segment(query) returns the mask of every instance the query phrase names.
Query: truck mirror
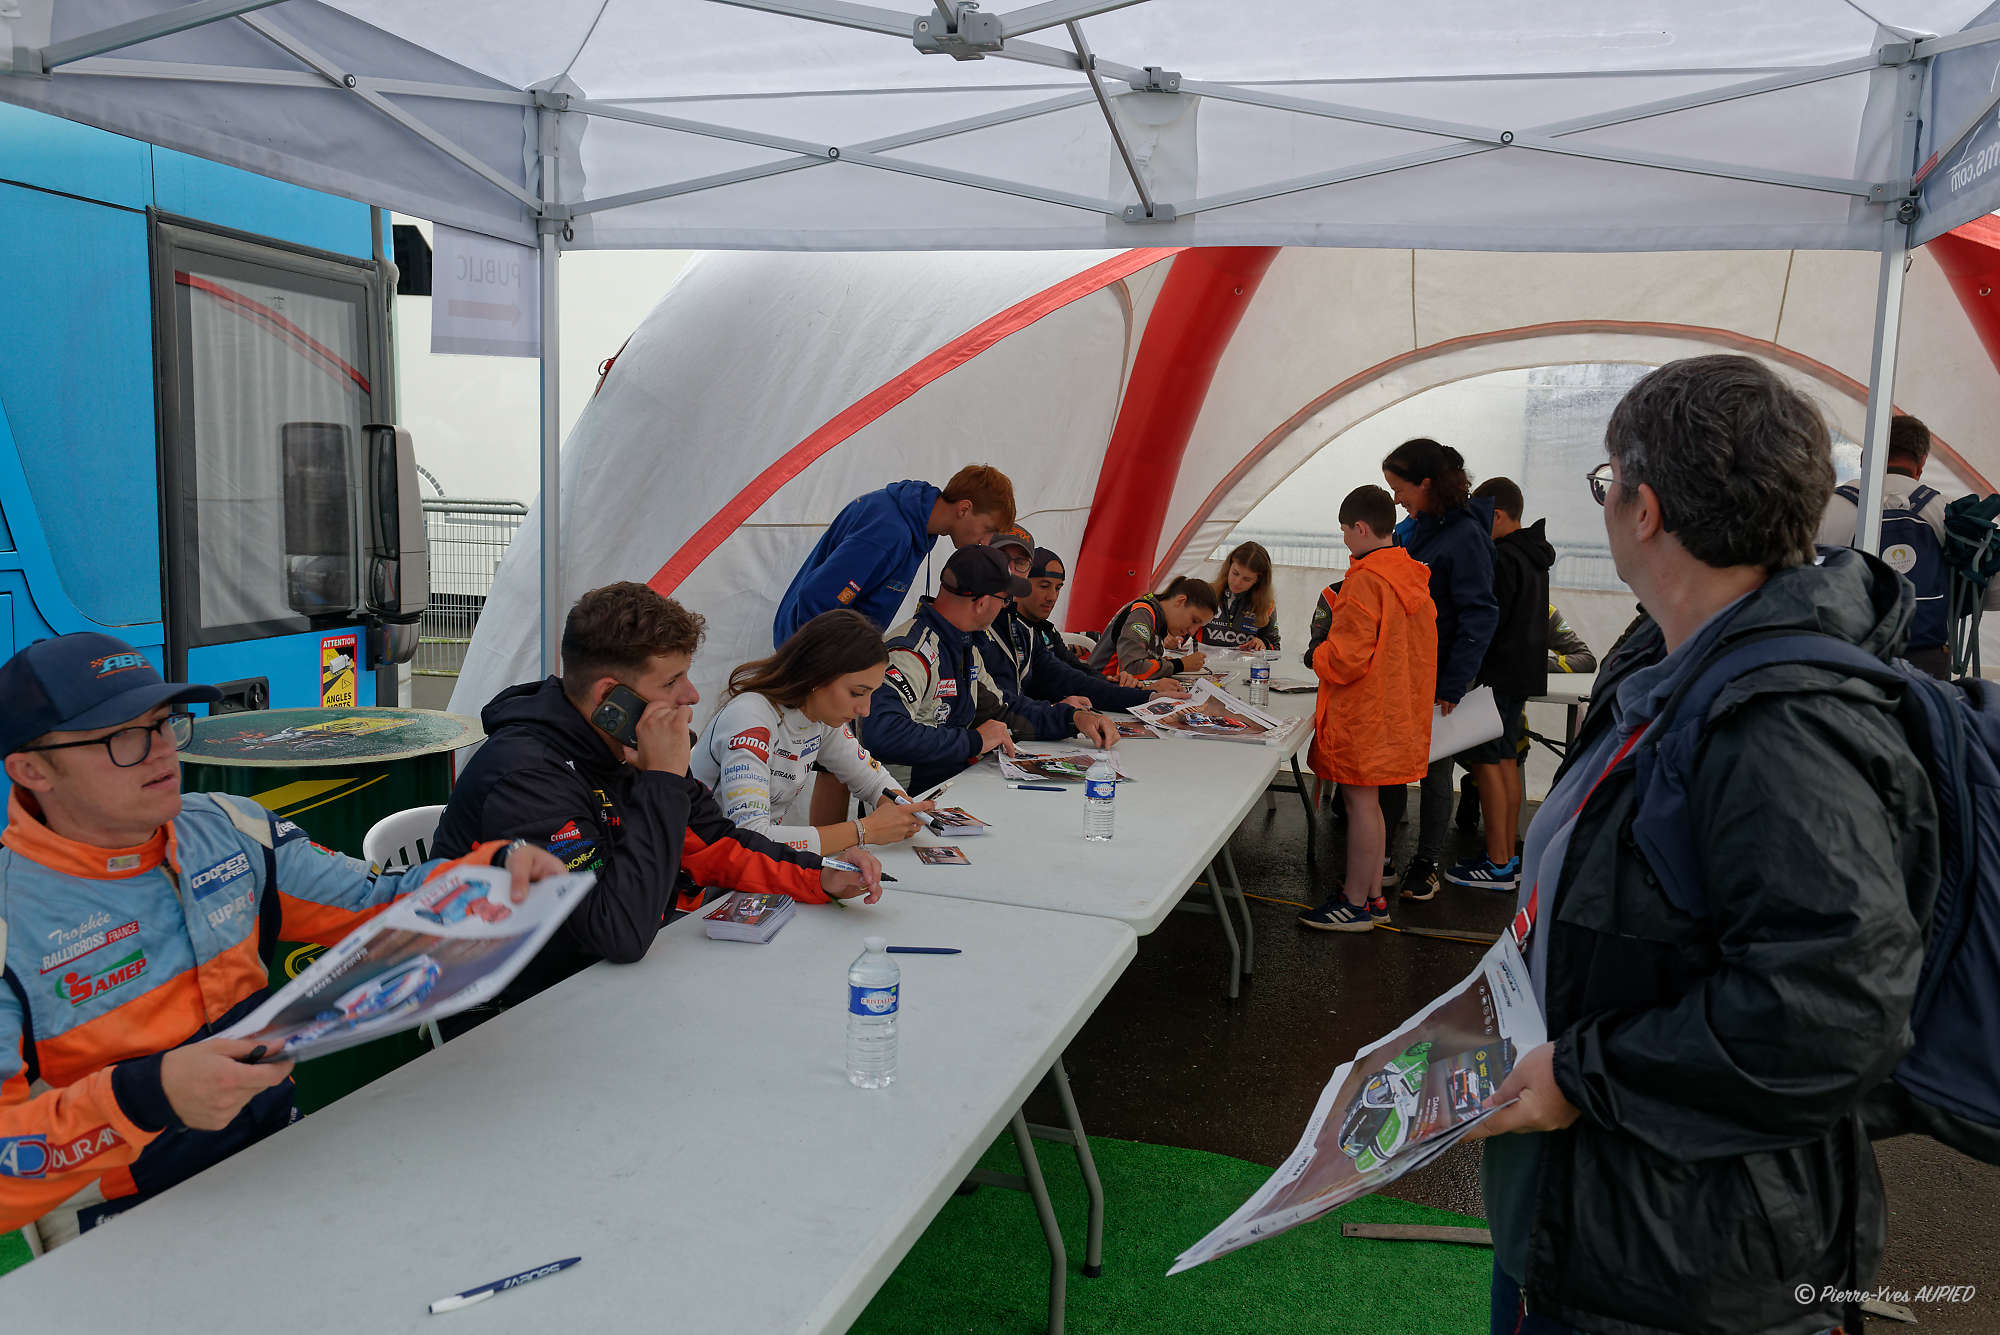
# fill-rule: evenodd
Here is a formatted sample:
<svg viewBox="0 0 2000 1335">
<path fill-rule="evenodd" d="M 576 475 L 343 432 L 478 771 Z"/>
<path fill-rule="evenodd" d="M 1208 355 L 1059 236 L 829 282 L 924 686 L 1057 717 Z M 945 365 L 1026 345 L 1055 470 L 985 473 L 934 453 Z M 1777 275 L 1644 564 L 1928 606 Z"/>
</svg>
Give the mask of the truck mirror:
<svg viewBox="0 0 2000 1335">
<path fill-rule="evenodd" d="M 372 424 L 365 427 L 371 491 L 370 544 L 365 611 L 370 619 L 370 661 L 376 665 L 408 662 L 416 653 L 421 619 L 427 605 L 429 586 L 428 550 L 412 438 L 408 430 L 394 425 Z"/>
<path fill-rule="evenodd" d="M 350 514 L 351 479 L 348 428 L 341 423 L 296 421 L 281 424 L 280 441 L 283 481 L 283 519 L 287 604 L 306 617 L 343 616 L 356 609 L 354 535 Z"/>
</svg>

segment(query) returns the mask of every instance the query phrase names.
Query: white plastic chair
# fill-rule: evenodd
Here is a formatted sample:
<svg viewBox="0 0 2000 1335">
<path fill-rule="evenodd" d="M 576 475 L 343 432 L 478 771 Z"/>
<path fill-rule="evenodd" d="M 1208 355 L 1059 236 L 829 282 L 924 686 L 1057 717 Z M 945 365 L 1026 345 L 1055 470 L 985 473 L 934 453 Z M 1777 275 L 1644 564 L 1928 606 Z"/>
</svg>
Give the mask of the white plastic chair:
<svg viewBox="0 0 2000 1335">
<path fill-rule="evenodd" d="M 364 836 L 363 855 L 369 863 L 385 868 L 414 866 L 429 857 L 438 824 L 445 809 L 444 805 L 429 805 L 394 813 L 378 821 Z M 435 1022 L 428 1022 L 421 1028 L 433 1048 L 441 1047 L 444 1040 Z"/>
<path fill-rule="evenodd" d="M 397 812 L 378 821 L 366 834 L 363 845 L 363 858 L 384 868 L 413 866 L 430 856 L 429 850 L 445 807 L 441 805 L 430 805 Z"/>
</svg>

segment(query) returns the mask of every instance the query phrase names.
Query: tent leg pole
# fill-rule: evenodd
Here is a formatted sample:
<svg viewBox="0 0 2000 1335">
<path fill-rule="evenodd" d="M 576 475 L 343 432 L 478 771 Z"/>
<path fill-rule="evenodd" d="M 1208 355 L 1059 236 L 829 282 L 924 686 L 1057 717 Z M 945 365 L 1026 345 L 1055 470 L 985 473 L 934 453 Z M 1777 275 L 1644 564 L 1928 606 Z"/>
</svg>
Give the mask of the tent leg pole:
<svg viewBox="0 0 2000 1335">
<path fill-rule="evenodd" d="M 1876 315 L 1864 431 L 1855 548 L 1872 553 L 1879 552 L 1881 538 L 1881 501 L 1884 487 L 1889 426 L 1891 420 L 1907 258 L 1907 226 L 1893 220 L 1885 225 L 1877 292 Z"/>
<path fill-rule="evenodd" d="M 559 671 L 559 639 L 563 611 L 560 518 L 560 313 L 559 224 L 543 218 L 539 239 L 540 345 L 540 536 L 541 672 L 545 677 Z M 544 109 L 538 119 L 542 199 L 548 203 L 557 199 L 556 115 Z"/>
</svg>

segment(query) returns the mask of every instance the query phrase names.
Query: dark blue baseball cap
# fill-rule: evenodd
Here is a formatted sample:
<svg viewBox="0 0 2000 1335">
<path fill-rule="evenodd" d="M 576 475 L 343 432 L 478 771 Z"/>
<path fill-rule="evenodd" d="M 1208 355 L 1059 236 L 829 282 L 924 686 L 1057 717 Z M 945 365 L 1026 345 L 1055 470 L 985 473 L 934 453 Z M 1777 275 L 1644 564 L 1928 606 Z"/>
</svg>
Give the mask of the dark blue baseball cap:
<svg viewBox="0 0 2000 1335">
<path fill-rule="evenodd" d="M 213 703 L 221 698 L 215 686 L 167 682 L 143 655 L 121 639 L 99 633 L 81 632 L 37 641 L 0 665 L 0 755 L 12 754 L 39 736 L 52 731 L 89 731 L 135 720 L 162 704 L 185 702 Z"/>
</svg>

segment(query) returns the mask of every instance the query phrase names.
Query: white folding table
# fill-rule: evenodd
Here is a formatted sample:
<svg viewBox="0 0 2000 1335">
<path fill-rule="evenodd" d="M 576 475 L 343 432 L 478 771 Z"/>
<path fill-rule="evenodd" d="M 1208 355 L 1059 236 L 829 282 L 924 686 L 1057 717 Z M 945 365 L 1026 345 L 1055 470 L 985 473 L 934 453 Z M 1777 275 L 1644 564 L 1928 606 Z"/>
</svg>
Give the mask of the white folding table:
<svg viewBox="0 0 2000 1335">
<path fill-rule="evenodd" d="M 804 907 L 770 945 L 707 941 L 694 914 L 668 928 L 639 965 L 594 967 L 0 1281 L 0 1308 L 11 1331 L 201 1330 L 209 1335 L 369 1331 L 475 1334 L 666 1326 L 705 1331 L 812 1332 L 844 1330 L 1010 1121 L 1052 1253 L 1051 1330 L 1061 1330 L 1062 1245 L 1019 1108 L 1134 956 L 1135 935 L 1123 922 L 934 896 L 892 894 L 874 907 Z M 902 956 L 901 1078 L 886 1091 L 855 1090 L 844 1077 L 845 970 L 870 933 L 900 944 L 962 947 L 961 956 Z M 426 1315 L 429 1300 L 572 1254 L 581 1265 L 446 1318 Z"/>
<path fill-rule="evenodd" d="M 1187 904 L 1219 916 L 1231 955 L 1228 994 L 1238 996 L 1241 977 L 1254 969 L 1254 929 L 1227 844 L 1232 833 L 1299 745 L 1294 738 L 1265 745 L 1177 737 L 1123 740 L 1115 753 L 1134 781 L 1119 786 L 1114 839 L 1100 844 L 1083 839 L 1082 785 L 1061 785 L 1060 793 L 1011 789 L 991 757 L 959 774 L 940 803 L 964 808 L 993 826 L 992 833 L 968 838 L 953 831 L 873 848 L 902 891 L 1111 918 L 1129 925 L 1138 935 L 1149 935 L 1181 903 L 1189 886 L 1207 872 L 1210 904 Z M 952 844 L 963 849 L 971 865 L 933 866 L 919 862 L 915 847 Z M 1022 751 L 1074 750 L 1084 743 L 1021 743 Z M 1232 902 L 1242 921 L 1241 937 L 1229 909 Z"/>
</svg>

